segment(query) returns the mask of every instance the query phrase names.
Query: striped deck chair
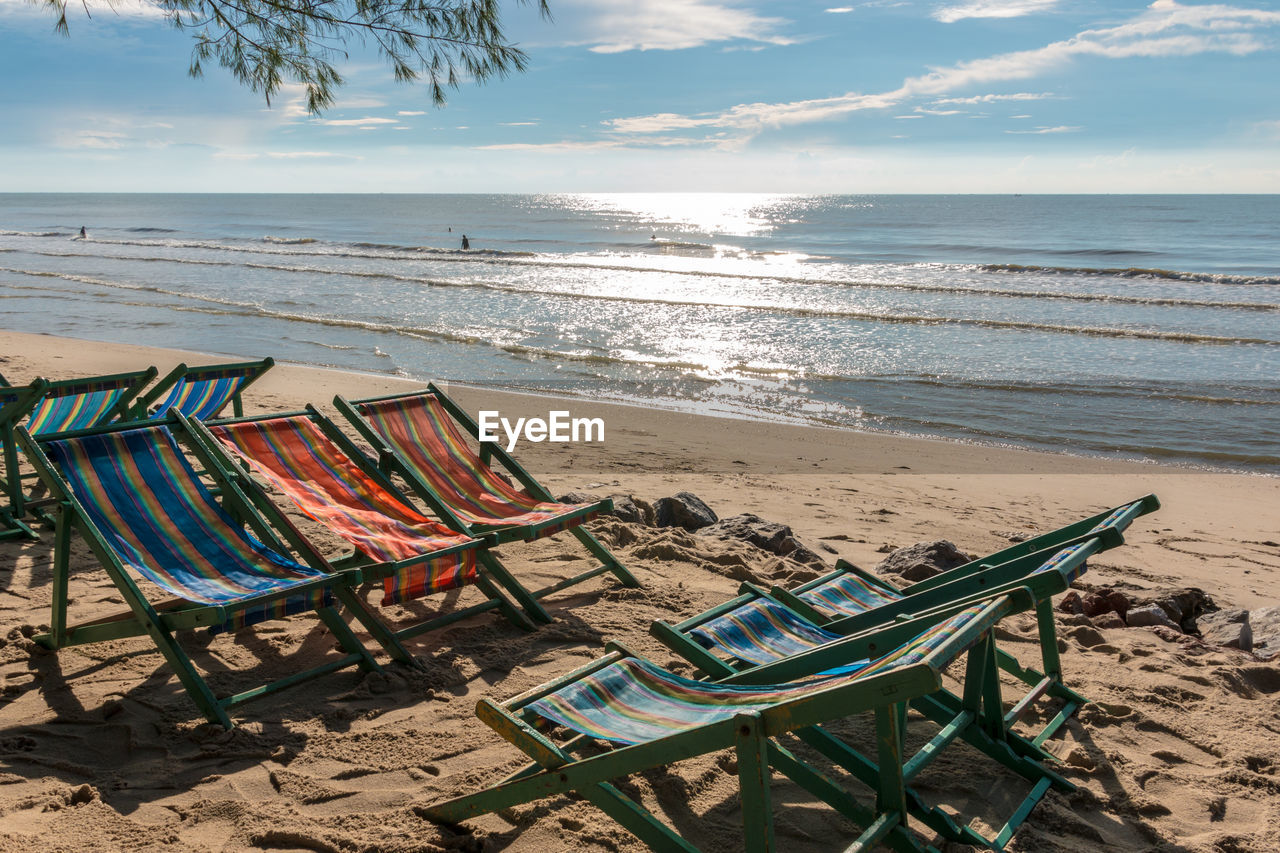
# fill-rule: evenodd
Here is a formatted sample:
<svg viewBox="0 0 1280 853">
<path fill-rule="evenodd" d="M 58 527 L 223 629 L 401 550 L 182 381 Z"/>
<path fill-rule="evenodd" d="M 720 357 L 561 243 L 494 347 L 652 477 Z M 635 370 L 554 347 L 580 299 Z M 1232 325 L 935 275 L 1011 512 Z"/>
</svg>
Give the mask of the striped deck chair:
<svg viewBox="0 0 1280 853">
<path fill-rule="evenodd" d="M 651 630 L 655 637 L 713 677 L 733 670 L 710 649 L 741 665 L 755 665 L 792 654 L 817 637 L 849 636 L 893 621 L 902 615 L 961 605 L 967 601 L 1015 587 L 1029 588 L 1034 595 L 1044 673 L 1024 665 L 1002 649 L 998 654 L 999 666 L 1032 688 L 1017 699 L 1008 715 L 1007 724 L 1014 725 L 1044 696 L 1061 700 L 1062 706 L 1030 741 L 1035 748 L 1051 737 L 1087 700 L 1063 683 L 1051 597 L 1065 591 L 1087 568 L 1087 558 L 1123 543 L 1123 533 L 1135 518 L 1160 507 L 1155 495 L 1148 495 L 902 589 L 842 561 L 844 568 L 790 591 L 775 588 L 767 592 L 745 583 L 739 597 L 675 625 L 656 621 Z M 800 631 L 795 623 L 802 623 L 809 628 Z"/>
<path fill-rule="evenodd" d="M 178 365 L 138 400 L 134 408 L 133 417 L 137 419 L 162 419 L 173 409 L 190 417 L 205 420 L 217 417 L 230 402 L 235 416 L 243 416 L 242 392 L 275 365 L 272 357 L 258 361 L 189 367 L 184 363 Z"/>
<path fill-rule="evenodd" d="M 1024 591 L 975 604 L 937 623 L 915 619 L 884 629 L 876 636 L 883 651 L 875 653 L 864 638 L 846 638 L 811 653 L 805 669 L 821 675 L 797 681 L 791 659 L 711 683 L 679 677 L 612 643 L 608 655 L 572 673 L 500 704 L 482 699 L 477 716 L 533 759 L 534 764 L 486 790 L 426 806 L 419 814 L 452 827 L 469 818 L 572 791 L 594 804 L 655 851 L 694 851 L 697 838 L 685 838 L 611 781 L 718 750 L 733 749 L 737 760 L 745 850 L 775 851 L 769 770 L 778 771 L 863 829 L 848 850 L 865 851 L 882 844 L 899 851 L 933 850 L 912 828 L 988 849 L 1002 849 L 1048 789 L 1072 790 L 1070 782 L 1005 748 L 998 692 L 990 690 L 997 678 L 992 630 L 1003 615 L 1030 602 Z M 962 739 L 1030 781 L 1032 790 L 992 840 L 922 802 L 909 783 L 956 739 Z M 905 755 L 906 702 L 940 690 L 942 671 L 967 653 L 964 696 L 960 710 L 915 755 Z M 877 754 L 871 759 L 825 734 L 822 724 L 867 712 L 875 716 Z M 792 752 L 791 740 L 800 740 L 846 769 L 875 795 L 874 806 L 866 806 L 828 773 L 803 761 Z M 700 820 L 681 821 L 696 833 Z M 601 753 L 600 742 L 615 748 Z"/>
<path fill-rule="evenodd" d="M 126 416 L 135 397 L 158 373 L 153 366 L 146 370 L 78 379 L 52 381 L 37 379 L 27 386 L 0 388 L 0 438 L 3 448 L 6 507 L 0 516 L 6 525 L 0 532 L 0 539 L 19 537 L 38 538 L 34 530 L 21 520 L 30 512 L 43 521 L 49 521 L 42 510 L 47 501 L 30 500 L 22 481 L 35 479 L 35 474 L 22 475 L 14 430 L 21 424 L 33 435 L 41 436 L 83 429 L 110 422 Z"/>
<path fill-rule="evenodd" d="M 530 541 L 567 530 L 579 540 L 600 565 L 538 591 L 511 590 L 527 613 L 541 622 L 551 619 L 536 599 L 610 571 L 624 586 L 639 586 L 632 574 L 582 524 L 613 508 L 610 499 L 588 504 L 561 504 L 497 443 L 485 442 L 478 453 L 470 445 L 467 435 L 478 442 L 479 428 L 469 415 L 432 383 L 425 391 L 349 402 L 339 395 L 333 400 L 336 407 L 379 455 L 379 467 L 402 477 L 418 497 L 451 527 L 471 535 L 489 534 L 496 544 L 519 540 Z M 522 488 L 511 485 L 488 465 L 494 456 Z"/>
<path fill-rule="evenodd" d="M 383 607 L 474 584 L 488 597 L 486 601 L 398 631 L 397 636 L 402 639 L 448 624 L 475 613 L 497 608 L 517 626 L 532 628 L 531 622 L 512 606 L 487 576 L 478 571 L 477 554 L 485 541 L 452 531 L 418 511 L 327 418 L 310 406 L 305 412 L 223 420 L 206 424 L 187 421 L 188 427 L 210 446 L 218 446 L 274 487 L 302 512 L 354 546 L 354 552 L 333 562 L 334 566 L 361 565 L 366 580 L 383 580 Z M 230 464 L 223 469 L 236 480 L 258 509 L 280 529 L 288 531 L 278 509 L 256 483 Z"/>
<path fill-rule="evenodd" d="M 229 707 L 350 665 L 376 671 L 378 665 L 334 609 L 340 602 L 397 659 L 408 662 L 411 658 L 351 591 L 362 580 L 358 568 L 335 574 L 317 553 L 303 551 L 304 564 L 290 558 L 273 530 L 260 519 L 232 481 L 221 478 L 177 419 L 146 427 L 129 423 L 37 438 L 20 426 L 16 432 L 25 452 L 58 501 L 51 629 L 33 640 L 51 649 L 141 635 L 149 635 L 205 718 L 230 728 Z M 218 698 L 173 637 L 176 630 L 201 628 L 217 633 L 313 610 L 338 640 L 344 655 L 313 668 L 234 695 Z M 66 624 L 72 531 L 78 529 L 130 608 L 126 613 L 73 626 Z M 217 502 L 179 446 L 176 434 L 216 481 L 224 503 Z M 170 598 L 156 602 L 142 592 L 143 586 Z"/>
</svg>

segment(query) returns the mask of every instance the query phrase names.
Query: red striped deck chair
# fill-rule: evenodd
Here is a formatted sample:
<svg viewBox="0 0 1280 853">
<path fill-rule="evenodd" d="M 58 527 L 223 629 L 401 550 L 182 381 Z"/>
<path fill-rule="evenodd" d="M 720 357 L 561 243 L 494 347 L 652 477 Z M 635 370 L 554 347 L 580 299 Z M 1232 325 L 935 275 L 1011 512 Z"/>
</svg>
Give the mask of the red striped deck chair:
<svg viewBox="0 0 1280 853">
<path fill-rule="evenodd" d="M 476 711 L 481 719 L 535 762 L 488 789 L 426 806 L 420 813 L 433 821 L 454 827 L 466 819 L 572 791 L 594 804 L 655 851 L 697 851 L 703 824 L 686 797 L 667 803 L 659 788 L 656 805 L 682 817 L 668 823 L 613 781 L 719 750 L 733 750 L 738 775 L 744 849 L 759 852 L 787 849 L 774 836 L 770 775 L 774 769 L 862 829 L 848 850 L 869 851 L 882 844 L 898 852 L 932 850 L 931 837 L 1001 850 L 1050 787 L 1070 792 L 1072 784 L 1032 760 L 1014 754 L 1004 742 L 999 694 L 990 689 L 996 675 L 993 629 L 1003 616 L 1032 604 L 1024 590 L 977 603 L 949 615 L 928 614 L 883 629 L 868 637 L 843 638 L 810 653 L 804 662 L 794 658 L 712 682 L 695 681 L 669 672 L 612 643 L 608 655 L 567 675 L 500 704 L 483 698 Z M 911 786 L 912 780 L 959 739 L 1030 782 L 1031 790 L 994 838 L 987 838 L 936 806 L 929 806 Z M 962 658 L 965 688 L 961 709 L 913 755 L 906 751 L 907 703 L 942 689 L 942 672 Z M 827 733 L 822 724 L 865 713 L 874 715 L 876 754 L 870 758 Z M 874 796 L 873 806 L 792 751 L 797 740 L 844 769 Z"/>
<path fill-rule="evenodd" d="M 274 364 L 272 357 L 258 361 L 210 365 L 193 367 L 180 363 L 136 402 L 133 415 L 137 419 L 162 419 L 171 411 L 177 411 L 189 417 L 205 420 L 217 417 L 230 404 L 236 417 L 243 416 L 242 395 L 245 389 L 268 371 Z"/>
<path fill-rule="evenodd" d="M 188 420 L 189 428 L 236 459 L 286 497 L 298 510 L 353 545 L 355 550 L 334 565 L 361 565 L 366 579 L 382 579 L 383 607 L 474 584 L 487 596 L 486 602 L 400 630 L 396 635 L 403 639 L 494 607 L 521 627 L 532 627 L 478 569 L 477 550 L 485 541 L 451 530 L 417 510 L 325 417 L 312 408 L 305 412 L 224 420 L 202 425 Z M 237 481 L 264 514 L 272 514 L 276 508 L 248 477 Z M 236 477 L 237 469 L 227 465 L 227 474 Z"/>
<path fill-rule="evenodd" d="M 135 397 L 158 373 L 153 366 L 145 370 L 112 375 L 53 381 L 38 379 L 27 386 L 0 388 L 0 441 L 3 453 L 6 506 L 0 515 L 5 527 L 0 532 L 0 539 L 19 537 L 38 538 L 34 530 L 21 519 L 33 512 L 41 521 L 49 521 L 42 509 L 49 502 L 30 499 L 22 481 L 35 479 L 34 473 L 23 475 L 19 466 L 18 446 L 15 440 L 15 429 L 21 424 L 33 435 L 41 436 L 88 428 L 126 417 Z"/>
<path fill-rule="evenodd" d="M 478 441 L 479 429 L 469 415 L 433 384 L 422 392 L 349 402 L 338 395 L 333 403 L 379 455 L 379 466 L 402 477 L 410 487 L 447 525 L 471 535 L 490 534 L 497 544 L 518 540 L 530 541 L 567 530 L 580 541 L 600 565 L 548 587 L 517 596 L 524 609 L 542 622 L 550 619 L 536 599 L 610 571 L 625 586 L 640 585 L 628 570 L 582 524 L 613 508 L 610 500 L 587 504 L 561 504 L 497 443 L 484 443 L 478 452 L 468 439 Z M 490 458 L 496 458 L 519 486 L 512 485 L 489 466 Z"/>
<path fill-rule="evenodd" d="M 337 573 L 316 553 L 303 551 L 303 563 L 288 556 L 275 532 L 258 515 L 233 482 L 221 477 L 179 420 L 145 427 L 130 423 L 37 438 L 21 427 L 16 431 L 24 450 L 58 501 L 51 630 L 33 640 L 51 649 L 141 635 L 150 636 L 206 719 L 231 727 L 228 708 L 316 676 L 354 665 L 377 670 L 375 661 L 334 609 L 340 602 L 395 658 L 408 662 L 411 658 L 351 591 L 362 579 L 358 568 Z M 173 637 L 176 630 L 201 628 L 217 633 L 309 611 L 316 612 L 344 650 L 339 658 L 241 693 L 218 697 Z M 66 624 L 72 531 L 82 535 L 130 608 L 126 613 L 73 626 Z M 181 435 L 188 449 L 216 481 L 223 500 L 221 505 L 201 480 L 174 436 Z"/>
</svg>

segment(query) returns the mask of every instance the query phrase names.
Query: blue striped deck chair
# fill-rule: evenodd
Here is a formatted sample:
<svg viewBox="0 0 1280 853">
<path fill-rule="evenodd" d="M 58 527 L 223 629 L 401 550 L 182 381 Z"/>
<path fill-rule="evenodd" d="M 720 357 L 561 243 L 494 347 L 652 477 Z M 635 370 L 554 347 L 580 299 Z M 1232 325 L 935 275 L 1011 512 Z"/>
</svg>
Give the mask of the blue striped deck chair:
<svg viewBox="0 0 1280 853">
<path fill-rule="evenodd" d="M 1029 741 L 1037 749 L 1088 700 L 1064 685 L 1051 600 L 1087 570 L 1088 558 L 1123 543 L 1123 533 L 1136 518 L 1160 507 L 1155 495 L 1148 495 L 902 589 L 846 563 L 843 568 L 791 591 L 776 588 L 766 591 L 745 583 L 738 597 L 680 623 L 655 622 L 651 630 L 656 638 L 713 677 L 732 670 L 730 664 L 751 666 L 791 654 L 816 636 L 796 627 L 800 622 L 827 637 L 848 636 L 892 622 L 904 615 L 952 606 L 1018 586 L 1030 589 L 1035 597 L 1035 610 L 1044 672 L 1025 666 L 1004 649 L 997 652 L 1000 667 L 1032 688 L 1015 700 L 1006 722 L 1012 727 L 1045 696 L 1061 700 L 1061 707 Z"/>
<path fill-rule="evenodd" d="M 31 434 L 39 436 L 88 428 L 125 417 L 135 397 L 158 373 L 153 366 L 145 370 L 112 375 L 53 381 L 38 379 L 26 386 L 0 388 L 0 441 L 3 445 L 4 479 L 6 506 L 0 517 L 4 523 L 0 539 L 23 537 L 36 539 L 38 534 L 22 519 L 32 512 L 43 521 L 47 521 L 42 509 L 43 502 L 30 500 L 22 481 L 34 479 L 34 474 L 22 475 L 14 431 L 21 423 Z"/>
<path fill-rule="evenodd" d="M 243 415 L 242 393 L 274 365 L 274 360 L 269 357 L 260 361 L 191 367 L 181 363 L 163 377 L 135 403 L 133 415 L 134 419 L 161 419 L 175 410 L 189 417 L 204 420 L 218 417 L 229 403 L 236 418 Z"/>
<path fill-rule="evenodd" d="M 50 649 L 142 635 L 150 636 L 206 719 L 230 728 L 228 708 L 316 676 L 354 665 L 369 671 L 378 665 L 335 610 L 340 603 L 396 658 L 407 663 L 411 658 L 351 591 L 362 580 L 358 568 L 335 573 L 316 552 L 304 552 L 302 563 L 289 556 L 276 532 L 253 512 L 252 506 L 231 481 L 222 479 L 176 418 L 142 428 L 133 422 L 38 438 L 20 426 L 16 432 L 26 454 L 57 500 L 56 532 L 51 629 L 33 640 Z M 311 611 L 316 612 L 341 645 L 341 657 L 246 691 L 218 698 L 175 639 L 175 630 L 205 629 L 214 634 Z M 67 621 L 71 542 L 73 530 L 83 537 L 129 607 L 125 613 L 72 626 Z M 222 504 L 202 482 L 177 440 L 178 436 L 219 486 Z"/>
<path fill-rule="evenodd" d="M 695 681 L 672 673 L 613 643 L 605 656 L 565 676 L 499 704 L 482 698 L 476 712 L 486 724 L 533 759 L 533 764 L 485 790 L 425 806 L 418 813 L 445 826 L 528 802 L 575 791 L 656 851 L 696 851 L 700 821 L 685 802 L 656 804 L 684 815 L 685 836 L 613 782 L 624 777 L 721 750 L 733 750 L 740 792 L 744 848 L 752 853 L 785 849 L 774 836 L 770 781 L 774 769 L 861 828 L 861 833 L 846 850 L 868 851 L 881 844 L 898 851 L 932 850 L 931 837 L 1001 850 L 1049 788 L 1071 791 L 1070 783 L 1031 760 L 1012 754 L 1000 740 L 1001 717 L 992 631 L 1003 615 L 1031 604 L 1026 590 L 976 603 L 939 621 L 921 616 L 877 632 L 878 653 L 864 637 L 849 637 L 811 652 L 798 669 L 796 657 L 716 681 Z M 976 747 L 1031 783 L 1031 791 L 993 839 L 988 839 L 939 808 L 927 806 L 911 786 L 912 780 L 958 738 Z M 961 710 L 912 756 L 905 749 L 908 701 L 940 691 L 942 672 L 963 657 L 965 687 Z M 865 756 L 825 733 L 824 724 L 861 714 L 874 715 L 876 758 Z M 847 770 L 875 797 L 871 807 L 849 792 L 849 780 L 796 756 L 794 741 L 804 743 Z"/>
</svg>

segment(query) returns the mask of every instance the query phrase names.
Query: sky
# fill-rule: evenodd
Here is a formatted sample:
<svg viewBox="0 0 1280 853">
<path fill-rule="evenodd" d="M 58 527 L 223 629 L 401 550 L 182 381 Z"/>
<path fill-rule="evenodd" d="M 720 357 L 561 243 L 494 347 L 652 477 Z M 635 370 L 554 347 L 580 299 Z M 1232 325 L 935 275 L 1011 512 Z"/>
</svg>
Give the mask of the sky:
<svg viewBox="0 0 1280 853">
<path fill-rule="evenodd" d="M 479 86 L 465 81 L 438 110 L 425 86 L 398 83 L 375 54 L 357 47 L 339 68 L 347 80 L 334 106 L 319 116 L 308 115 L 300 86 L 287 84 L 270 105 L 211 63 L 199 80 L 186 75 L 193 41 L 140 0 L 94 0 L 69 6 L 70 38 L 54 34 L 52 13 L 28 0 L 0 0 L 0 191 L 209 192 L 617 192 L 622 191 L 899 192 L 1280 192 L 1280 3 L 1098 2 L 1091 0 L 826 0 L 552 0 L 552 22 L 515 3 L 503 3 L 507 34 L 530 55 L 528 72 Z"/>
</svg>

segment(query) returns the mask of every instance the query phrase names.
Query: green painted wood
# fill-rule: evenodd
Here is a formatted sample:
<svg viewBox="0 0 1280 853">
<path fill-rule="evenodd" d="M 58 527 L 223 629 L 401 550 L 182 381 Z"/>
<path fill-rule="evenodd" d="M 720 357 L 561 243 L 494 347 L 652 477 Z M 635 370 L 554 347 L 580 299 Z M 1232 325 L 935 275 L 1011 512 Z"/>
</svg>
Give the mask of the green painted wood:
<svg viewBox="0 0 1280 853">
<path fill-rule="evenodd" d="M 767 740 L 762 731 L 759 716 L 752 714 L 741 714 L 733 717 L 735 735 L 734 746 L 738 766 L 739 788 L 742 809 L 745 849 L 750 853 L 772 853 L 775 849 L 773 827 L 773 814 L 770 792 L 770 775 Z"/>
</svg>

